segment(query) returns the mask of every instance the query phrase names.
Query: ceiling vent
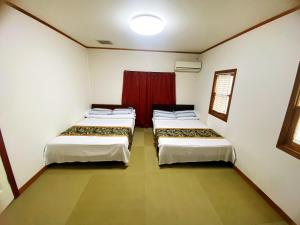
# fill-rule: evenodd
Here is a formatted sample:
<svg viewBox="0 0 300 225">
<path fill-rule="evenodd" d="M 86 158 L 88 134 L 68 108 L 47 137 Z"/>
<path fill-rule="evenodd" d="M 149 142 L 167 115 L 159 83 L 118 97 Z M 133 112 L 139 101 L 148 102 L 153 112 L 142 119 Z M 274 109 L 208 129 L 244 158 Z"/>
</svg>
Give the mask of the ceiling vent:
<svg viewBox="0 0 300 225">
<path fill-rule="evenodd" d="M 113 45 L 113 43 L 111 41 L 107 40 L 98 40 L 98 43 L 105 45 Z"/>
<path fill-rule="evenodd" d="M 175 72 L 185 72 L 196 73 L 200 72 L 202 67 L 202 63 L 198 61 L 193 62 L 183 61 L 176 61 L 175 66 Z"/>
</svg>

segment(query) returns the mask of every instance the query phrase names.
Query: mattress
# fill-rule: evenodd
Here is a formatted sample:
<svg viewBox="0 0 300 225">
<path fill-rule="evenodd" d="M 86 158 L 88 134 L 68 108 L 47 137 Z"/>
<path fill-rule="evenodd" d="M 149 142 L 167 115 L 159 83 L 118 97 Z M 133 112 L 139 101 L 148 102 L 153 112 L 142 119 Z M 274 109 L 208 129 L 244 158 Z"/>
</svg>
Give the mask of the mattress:
<svg viewBox="0 0 300 225">
<path fill-rule="evenodd" d="M 87 162 L 110 161 L 121 161 L 128 165 L 130 155 L 128 138 L 124 136 L 58 136 L 48 143 L 45 149 L 44 156 L 46 165 L 53 163 L 76 162 Z M 91 118 L 87 118 L 75 124 L 75 126 L 111 126 L 130 127 L 132 132 L 134 131 L 135 121 L 134 119 L 105 119 Z"/>
<path fill-rule="evenodd" d="M 189 162 L 216 161 L 234 162 L 235 158 L 234 150 L 232 145 L 227 139 L 223 138 L 181 138 L 163 137 L 159 137 L 158 142 L 158 147 L 159 165 L 166 164 Z M 209 128 L 199 120 L 159 120 L 153 119 L 153 126 L 154 134 L 156 129 L 161 128 Z"/>
</svg>

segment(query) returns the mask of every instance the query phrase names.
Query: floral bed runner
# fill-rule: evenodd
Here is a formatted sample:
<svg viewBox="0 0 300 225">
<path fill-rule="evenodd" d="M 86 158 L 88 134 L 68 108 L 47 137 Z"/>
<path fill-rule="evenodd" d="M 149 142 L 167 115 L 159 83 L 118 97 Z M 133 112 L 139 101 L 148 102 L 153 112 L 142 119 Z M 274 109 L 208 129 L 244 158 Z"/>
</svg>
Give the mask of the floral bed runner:
<svg viewBox="0 0 300 225">
<path fill-rule="evenodd" d="M 61 133 L 61 136 L 127 136 L 129 143 L 129 148 L 130 148 L 132 141 L 132 132 L 130 127 L 117 127 L 99 126 L 73 126 Z"/>
<path fill-rule="evenodd" d="M 155 145 L 157 148 L 158 144 L 158 139 L 159 137 L 170 138 L 223 138 L 222 136 L 217 133 L 213 130 L 208 128 L 159 128 L 155 130 Z"/>
</svg>

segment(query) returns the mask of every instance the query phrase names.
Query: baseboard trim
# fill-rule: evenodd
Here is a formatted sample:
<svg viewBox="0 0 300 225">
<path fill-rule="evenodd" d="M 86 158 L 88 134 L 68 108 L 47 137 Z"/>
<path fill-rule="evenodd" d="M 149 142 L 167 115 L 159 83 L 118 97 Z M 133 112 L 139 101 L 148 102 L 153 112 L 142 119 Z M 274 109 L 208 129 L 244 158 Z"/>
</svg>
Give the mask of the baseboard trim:
<svg viewBox="0 0 300 225">
<path fill-rule="evenodd" d="M 259 194 L 262 198 L 264 198 L 275 211 L 289 224 L 292 225 L 297 225 L 282 209 L 259 188 L 256 184 L 252 181 L 239 169 L 234 165 L 233 166 L 233 167 L 238 174 Z"/>
<path fill-rule="evenodd" d="M 47 167 L 48 166 L 45 166 L 40 170 L 29 180 L 20 188 L 19 189 L 19 193 L 22 194 L 32 183 L 46 171 Z"/>
</svg>

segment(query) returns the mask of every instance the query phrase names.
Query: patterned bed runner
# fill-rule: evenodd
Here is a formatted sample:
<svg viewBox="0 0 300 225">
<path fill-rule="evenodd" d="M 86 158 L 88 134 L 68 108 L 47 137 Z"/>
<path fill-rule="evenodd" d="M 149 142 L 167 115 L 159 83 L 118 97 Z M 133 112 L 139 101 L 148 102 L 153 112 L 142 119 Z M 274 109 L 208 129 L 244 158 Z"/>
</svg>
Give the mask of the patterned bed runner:
<svg viewBox="0 0 300 225">
<path fill-rule="evenodd" d="M 208 128 L 159 128 L 155 130 L 155 146 L 158 147 L 158 141 L 159 137 L 170 138 L 223 138 L 222 136 L 217 133 L 213 130 Z"/>
<path fill-rule="evenodd" d="M 129 149 L 131 148 L 132 138 L 132 133 L 131 128 L 127 127 L 117 127 L 99 126 L 73 126 L 61 133 L 61 136 L 104 136 L 102 137 L 109 136 L 127 136 L 129 143 Z"/>
</svg>

